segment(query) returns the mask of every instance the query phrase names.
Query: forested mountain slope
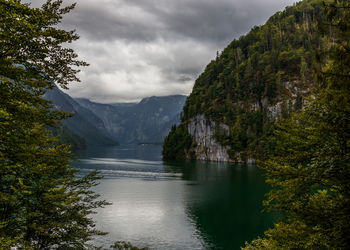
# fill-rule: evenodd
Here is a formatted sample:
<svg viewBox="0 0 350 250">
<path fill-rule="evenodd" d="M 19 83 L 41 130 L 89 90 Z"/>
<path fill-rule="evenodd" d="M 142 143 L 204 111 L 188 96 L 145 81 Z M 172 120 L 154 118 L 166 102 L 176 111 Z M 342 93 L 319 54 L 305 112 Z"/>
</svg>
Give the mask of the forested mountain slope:
<svg viewBox="0 0 350 250">
<path fill-rule="evenodd" d="M 85 146 L 85 144 L 90 145 L 116 145 L 118 144 L 115 138 L 112 137 L 107 131 L 104 125 L 102 120 L 89 110 L 85 108 L 68 95 L 63 92 L 57 88 L 48 91 L 44 94 L 45 99 L 52 101 L 54 108 L 63 111 L 73 114 L 73 116 L 63 121 L 63 126 L 62 131 L 55 131 L 61 134 L 61 139 L 66 143 L 75 145 L 75 148 L 80 148 Z"/>
<path fill-rule="evenodd" d="M 183 110 L 182 122 L 178 127 L 174 127 L 164 142 L 163 153 L 164 159 L 196 159 L 218 161 L 247 161 L 260 158 L 274 147 L 273 140 L 268 139 L 274 129 L 274 123 L 283 117 L 287 117 L 291 112 L 296 112 L 302 108 L 304 97 L 310 95 L 310 89 L 313 85 L 313 70 L 317 65 L 315 57 L 330 41 L 318 32 L 318 20 L 323 20 L 321 8 L 322 0 L 304 0 L 272 16 L 263 26 L 255 27 L 247 34 L 229 44 L 217 58 L 209 63 L 204 71 L 196 81 L 191 94 L 188 98 Z"/>
</svg>

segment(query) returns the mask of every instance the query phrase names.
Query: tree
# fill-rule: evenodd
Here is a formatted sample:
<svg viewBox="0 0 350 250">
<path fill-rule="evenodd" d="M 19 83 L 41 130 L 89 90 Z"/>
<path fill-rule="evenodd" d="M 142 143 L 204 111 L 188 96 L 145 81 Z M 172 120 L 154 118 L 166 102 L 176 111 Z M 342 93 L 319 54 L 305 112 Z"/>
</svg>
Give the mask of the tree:
<svg viewBox="0 0 350 250">
<path fill-rule="evenodd" d="M 334 43 L 324 59 L 326 64 L 319 72 L 319 85 L 314 92 L 315 99 L 309 99 L 304 111 L 298 114 L 294 114 L 291 118 L 282 120 L 275 133 L 277 144 L 274 155 L 260 165 L 267 175 L 267 181 L 273 188 L 264 204 L 271 210 L 278 211 L 282 214 L 282 219 L 271 229 L 265 232 L 266 238 L 258 239 L 247 245 L 245 249 L 350 249 L 350 243 L 350 103 L 350 0 L 343 1 L 337 0 L 330 4 L 325 4 L 326 15 L 330 21 L 326 26 L 331 27 Z"/>
<path fill-rule="evenodd" d="M 186 124 L 195 114 L 203 114 L 218 124 L 222 122 L 231 128 L 236 126 L 236 119 L 244 120 L 245 114 L 249 118 L 244 125 L 248 139 L 246 145 L 241 147 L 241 151 L 237 151 L 238 147 L 232 148 L 238 143 L 230 143 L 226 139 L 223 146 L 229 148 L 232 156 L 240 154 L 244 151 L 251 158 L 265 156 L 264 152 L 273 147 L 266 138 L 270 135 L 274 127 L 274 122 L 280 115 L 276 110 L 284 100 L 283 116 L 288 116 L 297 106 L 299 110 L 302 99 L 310 94 L 310 89 L 314 84 L 312 69 L 315 64 L 315 55 L 317 50 L 329 45 L 328 40 L 317 32 L 317 20 L 325 18 L 321 9 L 323 0 L 305 0 L 274 14 L 263 26 L 255 27 L 247 34 L 232 42 L 227 46 L 216 60 L 210 63 L 196 81 L 193 90 L 184 107 L 184 114 L 182 124 Z M 237 141 L 236 134 L 230 134 L 232 141 Z M 298 97 L 297 105 L 294 105 L 297 92 L 302 95 Z M 200 110 L 193 107 L 194 103 L 199 103 Z M 260 117 L 259 124 L 255 123 L 257 117 Z M 256 112 L 259 108 L 260 115 Z M 187 155 L 184 153 L 179 156 Z"/>
<path fill-rule="evenodd" d="M 191 146 L 193 145 L 194 141 L 193 137 L 190 135 L 187 129 L 187 126 L 182 125 L 177 127 L 176 125 L 173 125 L 169 134 L 165 139 L 164 141 L 162 155 L 164 160 L 187 159 L 193 159 L 195 156 L 195 152 L 191 150 Z"/>
<path fill-rule="evenodd" d="M 134 246 L 128 242 L 118 241 L 116 242 L 112 245 L 110 246 L 112 249 L 125 250 L 148 250 L 150 249 L 146 247 L 142 248 L 139 248 L 135 246 Z"/>
<path fill-rule="evenodd" d="M 94 221 L 89 217 L 95 208 L 107 205 L 106 201 L 97 201 L 98 195 L 89 189 L 95 185 L 98 178 L 94 172 L 80 178 L 76 177 L 77 171 L 71 165 L 71 154 L 68 146 L 59 144 L 48 128 L 57 126 L 60 121 L 70 115 L 52 109 L 50 103 L 42 98 L 45 91 L 54 87 L 56 83 L 65 89 L 70 81 L 79 81 L 76 75 L 79 71 L 76 67 L 88 65 L 78 60 L 76 53 L 64 45 L 78 39 L 78 35 L 73 31 L 66 31 L 55 27 L 64 15 L 73 9 L 74 5 L 62 7 L 62 0 L 48 0 L 39 8 L 31 8 L 29 4 L 25 4 L 18 0 L 0 0 L 0 240 L 0 248 L 18 247 L 28 249 L 84 249 L 89 246 L 87 242 L 95 235 L 104 234 L 94 228 Z"/>
</svg>

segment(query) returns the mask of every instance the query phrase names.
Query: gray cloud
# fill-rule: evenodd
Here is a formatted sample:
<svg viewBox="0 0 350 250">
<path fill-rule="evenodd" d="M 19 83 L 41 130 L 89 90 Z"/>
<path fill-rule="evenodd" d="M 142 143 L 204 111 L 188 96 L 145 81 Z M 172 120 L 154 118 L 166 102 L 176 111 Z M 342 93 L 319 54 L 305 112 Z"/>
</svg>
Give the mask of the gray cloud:
<svg viewBox="0 0 350 250">
<path fill-rule="evenodd" d="M 260 24 L 276 11 L 293 2 L 293 0 L 217 0 L 160 0 L 156 1 L 152 0 L 116 0 L 112 1 L 106 0 L 84 0 L 84 2 L 79 2 L 77 8 L 74 13 L 66 17 L 64 23 L 69 27 L 78 28 L 81 33 L 94 40 L 124 39 L 128 41 L 134 41 L 149 42 L 160 38 L 171 39 L 180 39 L 184 38 L 199 39 L 203 42 L 226 43 L 236 37 L 248 31 L 250 27 Z"/>
<path fill-rule="evenodd" d="M 84 68 L 80 74 L 82 84 L 71 83 L 68 93 L 75 97 L 84 97 L 101 102 L 118 102 L 137 101 L 144 97 L 155 95 L 184 94 L 189 94 L 196 78 L 213 57 L 232 40 L 249 31 L 252 26 L 262 24 L 275 12 L 294 2 L 293 0 L 148 0 L 81 0 L 73 11 L 64 18 L 62 25 L 65 29 L 76 29 L 82 38 L 72 45 L 80 57 L 90 63 L 89 68 Z M 37 6 L 42 0 L 31 0 L 32 4 Z M 72 3 L 72 0 L 66 0 L 65 4 Z"/>
</svg>

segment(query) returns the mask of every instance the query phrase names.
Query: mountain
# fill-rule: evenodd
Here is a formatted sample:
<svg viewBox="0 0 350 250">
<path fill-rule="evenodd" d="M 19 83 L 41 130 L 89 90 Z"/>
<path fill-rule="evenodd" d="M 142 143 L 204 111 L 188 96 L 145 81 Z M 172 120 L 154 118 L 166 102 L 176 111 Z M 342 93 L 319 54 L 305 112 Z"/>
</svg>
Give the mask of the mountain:
<svg viewBox="0 0 350 250">
<path fill-rule="evenodd" d="M 302 109 L 305 97 L 310 95 L 310 91 L 314 83 L 313 68 L 317 66 L 316 55 L 329 45 L 330 41 L 318 32 L 318 20 L 324 20 L 321 9 L 322 1 L 318 0 L 304 0 L 272 16 L 264 25 L 254 28 L 246 35 L 230 43 L 215 60 L 211 61 L 196 81 L 192 91 L 185 104 L 181 124 L 173 128 L 163 143 L 163 158 L 168 160 L 177 159 L 195 159 L 211 161 L 228 161 L 245 162 L 263 158 L 266 152 L 271 152 L 274 145 L 273 140 L 274 123 L 284 117 L 288 117 L 291 112 L 297 112 Z"/>
<path fill-rule="evenodd" d="M 123 103 L 103 104 L 92 102 L 87 99 L 75 99 L 80 105 L 92 112 L 102 120 L 104 125 L 108 132 L 122 144 L 147 143 L 162 143 L 165 136 L 169 133 L 171 126 L 180 122 L 180 114 L 184 105 L 186 100 L 186 96 L 178 95 L 171 95 L 173 96 L 155 97 L 155 96 L 143 99 L 138 103 Z"/>
<path fill-rule="evenodd" d="M 76 144 L 99 145 L 117 145 L 117 142 L 107 131 L 102 120 L 92 112 L 88 109 L 85 108 L 68 95 L 63 92 L 56 87 L 53 89 L 46 92 L 44 96 L 45 99 L 52 101 L 55 109 L 64 111 L 75 115 L 63 121 L 62 136 L 63 134 L 63 141 L 70 143 Z"/>
</svg>

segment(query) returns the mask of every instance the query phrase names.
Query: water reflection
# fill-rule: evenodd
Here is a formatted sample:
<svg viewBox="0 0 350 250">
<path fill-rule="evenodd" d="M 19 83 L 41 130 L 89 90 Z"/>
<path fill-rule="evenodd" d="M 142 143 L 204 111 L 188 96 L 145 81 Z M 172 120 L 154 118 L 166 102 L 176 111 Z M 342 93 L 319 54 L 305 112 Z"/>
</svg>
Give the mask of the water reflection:
<svg viewBox="0 0 350 250">
<path fill-rule="evenodd" d="M 213 163 L 195 162 L 162 162 L 160 158 L 161 146 L 134 147 L 125 148 L 121 147 L 103 148 L 96 148 L 87 152 L 83 152 L 77 157 L 81 160 L 74 164 L 85 172 L 95 168 L 100 169 L 103 175 L 107 176 L 96 189 L 106 199 L 114 204 L 98 212 L 95 218 L 100 229 L 110 232 L 108 238 L 98 240 L 107 247 L 112 241 L 121 240 L 129 241 L 139 246 L 147 246 L 153 249 L 238 249 L 247 241 L 251 240 L 261 233 L 272 224 L 273 217 L 268 214 L 261 214 L 261 202 L 267 189 L 260 171 L 254 166 L 233 165 Z"/>
<path fill-rule="evenodd" d="M 186 208 L 188 216 L 194 221 L 198 230 L 208 246 L 212 249 L 239 249 L 245 242 L 255 238 L 271 225 L 274 217 L 270 214 L 261 214 L 262 207 L 261 202 L 265 194 L 268 190 L 260 171 L 253 165 L 239 165 L 197 162 L 198 163 L 174 163 L 176 169 L 181 168 L 183 174 L 182 179 L 191 182 L 186 184 Z M 166 166 L 171 167 L 168 162 Z"/>
</svg>

